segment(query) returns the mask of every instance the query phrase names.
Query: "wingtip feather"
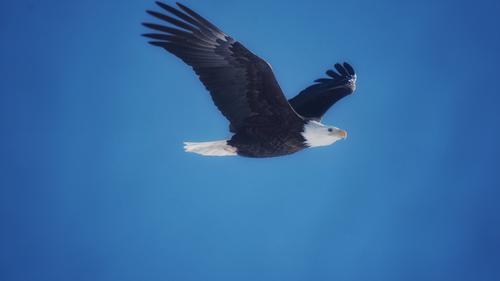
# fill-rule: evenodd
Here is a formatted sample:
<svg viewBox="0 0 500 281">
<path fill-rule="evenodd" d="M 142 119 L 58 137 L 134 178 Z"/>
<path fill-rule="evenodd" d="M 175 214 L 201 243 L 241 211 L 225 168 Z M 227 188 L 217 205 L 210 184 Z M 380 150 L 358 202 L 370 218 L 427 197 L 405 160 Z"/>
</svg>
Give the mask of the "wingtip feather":
<svg viewBox="0 0 500 281">
<path fill-rule="evenodd" d="M 164 46 L 165 44 L 165 42 L 159 41 L 148 41 L 148 43 L 154 46 L 162 47 L 166 47 Z"/>
<path fill-rule="evenodd" d="M 350 75 L 355 75 L 355 73 L 354 69 L 349 63 L 345 62 L 343 63 L 343 67 L 347 70 Z"/>
<path fill-rule="evenodd" d="M 327 69 L 326 74 L 329 76 L 333 78 L 338 78 L 341 76 L 338 73 L 331 69 L 329 70 L 328 71 Z"/>
<path fill-rule="evenodd" d="M 337 63 L 334 65 L 336 69 L 341 75 L 345 75 L 345 76 L 349 75 L 348 71 L 347 70 L 342 64 L 338 63 Z"/>
<path fill-rule="evenodd" d="M 168 11 L 172 9 L 176 10 L 175 9 L 175 8 L 165 3 L 158 1 L 156 1 L 156 4 L 160 7 Z"/>
<path fill-rule="evenodd" d="M 146 10 L 146 14 L 147 13 L 152 16 L 156 17 L 156 16 L 158 13 L 154 11 L 150 10 Z"/>
</svg>

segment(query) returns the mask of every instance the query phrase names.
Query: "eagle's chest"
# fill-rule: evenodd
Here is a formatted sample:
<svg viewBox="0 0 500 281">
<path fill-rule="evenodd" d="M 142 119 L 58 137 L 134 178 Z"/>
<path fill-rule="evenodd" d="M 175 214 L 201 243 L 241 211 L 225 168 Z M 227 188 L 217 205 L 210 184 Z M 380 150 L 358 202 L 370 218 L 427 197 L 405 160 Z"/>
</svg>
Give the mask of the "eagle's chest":
<svg viewBox="0 0 500 281">
<path fill-rule="evenodd" d="M 304 141 L 305 141 L 299 129 L 292 128 L 272 127 L 254 127 L 241 130 L 227 143 L 237 148 L 237 153 L 242 156 L 253 157 L 267 157 L 280 156 L 295 153 L 305 148 Z"/>
</svg>

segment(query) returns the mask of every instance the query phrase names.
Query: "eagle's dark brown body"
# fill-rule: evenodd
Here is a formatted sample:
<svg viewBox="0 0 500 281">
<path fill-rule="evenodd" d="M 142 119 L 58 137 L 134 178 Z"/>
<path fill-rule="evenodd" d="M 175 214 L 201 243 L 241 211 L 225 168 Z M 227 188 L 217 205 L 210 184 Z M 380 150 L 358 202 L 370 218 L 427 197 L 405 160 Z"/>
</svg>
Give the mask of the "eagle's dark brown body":
<svg viewBox="0 0 500 281">
<path fill-rule="evenodd" d="M 273 157 L 291 154 L 308 147 L 305 144 L 305 140 L 301 133 L 303 128 L 298 126 L 264 126 L 262 127 L 246 127 L 239 130 L 228 142 L 228 144 L 236 148 L 238 155 L 248 157 Z"/>
</svg>

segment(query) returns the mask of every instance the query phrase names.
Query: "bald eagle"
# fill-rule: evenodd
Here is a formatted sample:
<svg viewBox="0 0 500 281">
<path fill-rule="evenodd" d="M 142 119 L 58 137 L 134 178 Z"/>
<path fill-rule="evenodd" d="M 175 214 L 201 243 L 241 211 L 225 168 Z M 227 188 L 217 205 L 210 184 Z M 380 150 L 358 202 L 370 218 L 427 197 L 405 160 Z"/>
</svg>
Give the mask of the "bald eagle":
<svg viewBox="0 0 500 281">
<path fill-rule="evenodd" d="M 356 75 L 352 66 L 347 63 L 333 65 L 335 69 L 326 71 L 327 78 L 319 79 L 290 100 L 286 99 L 268 63 L 247 49 L 242 44 L 226 34 L 213 24 L 189 8 L 179 3 L 175 7 L 156 1 L 163 13 L 148 10 L 147 13 L 164 23 L 142 23 L 154 32 L 142 35 L 153 40 L 148 43 L 162 48 L 178 57 L 192 68 L 211 95 L 213 102 L 230 123 L 229 130 L 232 134 L 231 139 L 205 142 L 185 142 L 185 151 L 207 156 L 223 156 L 238 155 L 248 157 L 273 157 L 291 154 L 307 148 L 330 145 L 347 136 L 346 131 L 320 123 L 322 117 L 331 106 L 344 97 L 354 92 L 356 85 Z"/>
</svg>

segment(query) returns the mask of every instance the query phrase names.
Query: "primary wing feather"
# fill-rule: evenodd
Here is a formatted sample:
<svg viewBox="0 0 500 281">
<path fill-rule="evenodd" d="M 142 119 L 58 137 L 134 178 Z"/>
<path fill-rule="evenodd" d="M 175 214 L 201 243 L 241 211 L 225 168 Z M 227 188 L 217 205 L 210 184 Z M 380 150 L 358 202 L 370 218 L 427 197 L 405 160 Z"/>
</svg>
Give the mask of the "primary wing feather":
<svg viewBox="0 0 500 281">
<path fill-rule="evenodd" d="M 295 97 L 289 100 L 289 102 L 297 113 L 305 118 L 320 121 L 322 117 L 331 106 L 344 97 L 353 93 L 356 87 L 356 75 L 352 66 L 347 63 L 340 64 L 338 63 L 334 65 L 337 71 L 331 70 L 326 71 L 326 74 L 332 78 L 322 78 L 315 81 L 316 83 L 303 90 Z"/>
<path fill-rule="evenodd" d="M 153 16 L 171 25 L 169 26 L 151 23 L 142 24 L 156 32 L 143 35 L 154 40 L 150 44 L 161 47 L 178 57 L 192 67 L 210 93 L 215 104 L 226 118 L 230 121 L 233 132 L 246 125 L 252 125 L 252 122 L 286 122 L 303 120 L 294 111 L 284 96 L 269 65 L 263 60 L 252 53 L 241 44 L 223 32 L 210 22 L 182 4 L 177 3 L 179 9 L 160 2 L 156 2 L 168 15 L 153 11 L 146 11 Z"/>
</svg>

